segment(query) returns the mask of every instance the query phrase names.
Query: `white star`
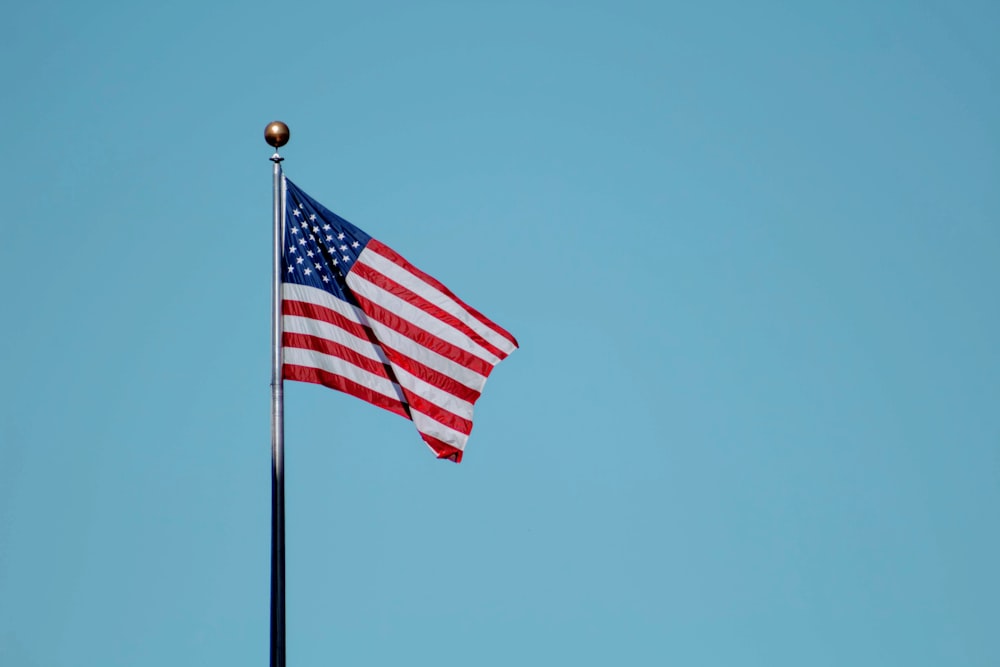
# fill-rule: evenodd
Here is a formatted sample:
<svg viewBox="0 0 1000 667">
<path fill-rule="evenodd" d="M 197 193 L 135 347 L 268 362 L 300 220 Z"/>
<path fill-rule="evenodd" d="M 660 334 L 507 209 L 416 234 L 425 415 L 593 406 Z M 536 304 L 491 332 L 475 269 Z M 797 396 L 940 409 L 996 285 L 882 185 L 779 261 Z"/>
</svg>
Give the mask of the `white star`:
<svg viewBox="0 0 1000 667">
<path fill-rule="evenodd" d="M 314 256 L 314 253 L 310 250 L 306 252 L 307 256 L 311 258 L 312 257 Z"/>
<path fill-rule="evenodd" d="M 325 275 L 321 277 L 324 283 L 329 283 L 330 279 L 328 276 Z"/>
<path fill-rule="evenodd" d="M 309 217 L 310 222 L 311 221 L 315 221 L 316 220 L 316 216 L 315 214 L 311 214 Z"/>
<path fill-rule="evenodd" d="M 292 246 L 287 250 L 291 253 L 295 253 L 297 252 L 297 248 L 294 246 Z"/>
<path fill-rule="evenodd" d="M 342 240 L 345 238 L 345 234 L 343 233 L 341 233 L 337 235 L 338 240 Z"/>
<path fill-rule="evenodd" d="M 316 241 L 316 237 L 311 234 L 310 233 L 309 239 L 312 241 Z"/>
<path fill-rule="evenodd" d="M 293 215 L 297 217 L 301 215 L 301 213 L 298 209 L 294 209 L 293 211 Z"/>
<path fill-rule="evenodd" d="M 342 251 L 346 251 L 348 248 L 348 246 L 346 245 L 342 245 L 338 248 Z"/>
<path fill-rule="evenodd" d="M 313 226 L 312 228 L 312 232 L 317 233 L 319 233 L 320 229 L 318 226 Z"/>
<path fill-rule="evenodd" d="M 341 257 L 344 262 L 349 262 L 350 260 L 349 256 L 345 255 Z"/>
<path fill-rule="evenodd" d="M 298 228 L 291 227 L 291 233 L 294 235 L 299 233 L 299 232 Z"/>
<path fill-rule="evenodd" d="M 328 224 L 324 224 L 322 228 L 325 231 L 329 231 L 331 230 L 331 226 Z"/>
<path fill-rule="evenodd" d="M 333 237 L 329 235 L 328 234 L 325 238 L 326 241 L 329 242 L 333 240 Z"/>
<path fill-rule="evenodd" d="M 297 257 L 296 260 L 296 264 L 301 264 L 304 262 L 304 258 L 300 257 Z"/>
<path fill-rule="evenodd" d="M 305 221 L 304 220 L 301 224 L 301 226 L 303 229 L 307 229 L 309 228 L 309 224 Z"/>
<path fill-rule="evenodd" d="M 338 265 L 338 261 L 337 259 L 333 259 L 332 262 L 333 265 L 336 266 Z"/>
<path fill-rule="evenodd" d="M 352 248 L 358 248 L 360 245 L 360 243 L 356 241 L 354 241 L 351 245 Z"/>
<path fill-rule="evenodd" d="M 313 264 L 317 270 L 322 270 L 323 267 L 321 263 L 317 262 Z"/>
<path fill-rule="evenodd" d="M 299 245 L 306 245 L 307 243 L 306 238 L 305 240 L 304 238 L 299 240 Z"/>
<path fill-rule="evenodd" d="M 306 268 L 303 272 L 303 274 L 307 276 L 311 274 L 311 272 L 312 272 L 310 268 Z"/>
<path fill-rule="evenodd" d="M 290 266 L 288 266 L 287 272 L 290 273 L 294 272 L 294 267 Z"/>
</svg>

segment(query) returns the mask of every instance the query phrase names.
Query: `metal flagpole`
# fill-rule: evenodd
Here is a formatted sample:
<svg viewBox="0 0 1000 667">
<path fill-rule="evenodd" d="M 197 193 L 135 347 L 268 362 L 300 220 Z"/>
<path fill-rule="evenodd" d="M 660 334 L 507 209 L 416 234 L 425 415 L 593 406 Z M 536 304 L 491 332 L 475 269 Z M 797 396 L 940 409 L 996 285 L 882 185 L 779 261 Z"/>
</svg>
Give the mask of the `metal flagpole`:
<svg viewBox="0 0 1000 667">
<path fill-rule="evenodd" d="M 272 320 L 271 422 L 272 462 L 271 545 L 270 667 L 285 667 L 286 661 L 285 587 L 284 472 L 284 432 L 282 358 L 281 286 L 281 267 L 284 219 L 284 190 L 282 183 L 281 157 L 277 149 L 286 144 L 290 137 L 289 128 L 283 122 L 275 121 L 266 126 L 265 135 L 266 142 L 275 148 L 275 152 L 270 159 L 273 163 L 273 237 Z"/>
</svg>

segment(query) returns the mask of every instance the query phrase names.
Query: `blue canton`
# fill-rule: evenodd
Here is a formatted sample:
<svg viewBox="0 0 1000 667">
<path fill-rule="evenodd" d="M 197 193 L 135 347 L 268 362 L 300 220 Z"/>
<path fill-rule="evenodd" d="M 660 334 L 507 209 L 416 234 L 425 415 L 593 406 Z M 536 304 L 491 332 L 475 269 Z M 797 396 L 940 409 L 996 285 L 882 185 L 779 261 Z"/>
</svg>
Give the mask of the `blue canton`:
<svg viewBox="0 0 1000 667">
<path fill-rule="evenodd" d="M 283 282 L 306 285 L 324 290 L 345 301 L 355 303 L 345 281 L 346 276 L 372 237 L 315 201 L 286 178 L 286 202 L 282 276 Z"/>
</svg>

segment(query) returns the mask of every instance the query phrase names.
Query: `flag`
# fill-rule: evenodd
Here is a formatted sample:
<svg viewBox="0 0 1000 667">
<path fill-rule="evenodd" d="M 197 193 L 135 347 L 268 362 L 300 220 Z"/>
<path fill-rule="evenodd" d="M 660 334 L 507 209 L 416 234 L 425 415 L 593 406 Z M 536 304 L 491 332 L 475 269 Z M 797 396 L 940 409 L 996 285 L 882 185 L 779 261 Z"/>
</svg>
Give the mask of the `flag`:
<svg viewBox="0 0 1000 667">
<path fill-rule="evenodd" d="M 285 214 L 282 272 L 283 378 L 320 384 L 352 395 L 413 421 L 423 440 L 438 457 L 460 462 L 472 426 L 473 408 L 493 367 L 519 346 L 513 336 L 454 295 L 448 288 L 407 261 L 396 252 L 312 199 L 284 176 Z"/>
</svg>

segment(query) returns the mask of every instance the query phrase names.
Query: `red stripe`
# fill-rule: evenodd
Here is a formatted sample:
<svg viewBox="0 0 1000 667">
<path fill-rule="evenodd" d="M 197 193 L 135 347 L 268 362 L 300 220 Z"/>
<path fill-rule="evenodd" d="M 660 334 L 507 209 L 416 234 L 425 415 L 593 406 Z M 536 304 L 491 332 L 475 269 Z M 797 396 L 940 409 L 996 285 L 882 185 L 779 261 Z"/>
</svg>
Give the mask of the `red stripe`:
<svg viewBox="0 0 1000 667">
<path fill-rule="evenodd" d="M 410 419 L 406 406 L 400 401 L 374 391 L 342 376 L 319 369 L 289 364 L 284 364 L 283 369 L 283 379 L 319 384 L 354 396 L 379 407 L 404 417 Z"/>
<path fill-rule="evenodd" d="M 424 381 L 444 391 L 470 403 L 475 403 L 480 396 L 480 392 L 465 385 L 448 375 L 427 366 L 409 357 L 394 349 L 383 346 L 383 350 L 394 366 L 399 368 Z"/>
<path fill-rule="evenodd" d="M 370 319 L 379 322 L 410 339 L 414 345 L 429 349 L 485 377 L 491 372 L 493 365 L 469 352 L 439 338 L 381 306 L 355 293 L 356 298 L 361 308 Z"/>
<path fill-rule="evenodd" d="M 282 303 L 282 314 L 296 316 L 323 321 L 339 327 L 359 338 L 373 340 L 370 330 L 357 322 L 351 320 L 334 310 L 308 302 L 284 299 Z"/>
<path fill-rule="evenodd" d="M 514 346 L 519 347 L 516 339 L 508 332 L 468 305 L 437 280 L 417 268 L 389 247 L 375 239 L 371 239 L 365 247 L 395 263 L 423 280 L 451 298 L 459 304 L 479 321 L 511 342 Z"/>
<path fill-rule="evenodd" d="M 449 459 L 457 463 L 461 463 L 463 451 L 431 436 L 421 433 L 421 437 L 430 447 L 440 459 Z"/>
<path fill-rule="evenodd" d="M 306 334 L 283 332 L 283 346 L 287 348 L 296 348 L 309 350 L 336 357 L 346 362 L 378 376 L 396 381 L 391 370 L 386 364 L 360 354 L 350 348 L 331 340 Z"/>
<path fill-rule="evenodd" d="M 405 286 L 382 274 L 370 266 L 363 263 L 356 264 L 351 272 L 367 280 L 378 287 L 410 304 L 424 312 L 463 333 L 495 356 L 501 359 L 505 358 L 508 354 L 485 339 L 475 330 L 450 313 L 417 294 Z"/>
<path fill-rule="evenodd" d="M 471 431 L 473 425 L 472 421 L 455 414 L 435 404 L 421 396 L 403 388 L 404 393 L 411 408 L 440 423 L 467 436 Z"/>
</svg>

